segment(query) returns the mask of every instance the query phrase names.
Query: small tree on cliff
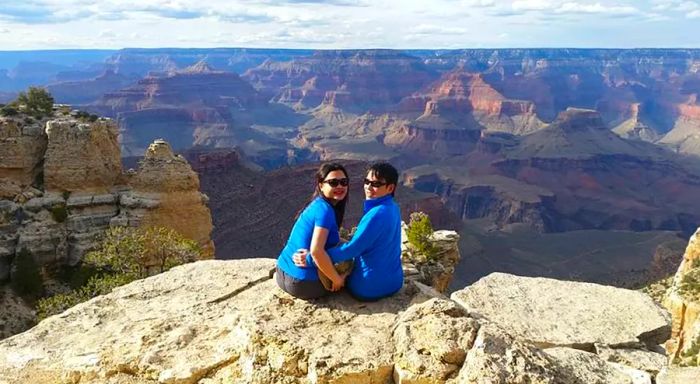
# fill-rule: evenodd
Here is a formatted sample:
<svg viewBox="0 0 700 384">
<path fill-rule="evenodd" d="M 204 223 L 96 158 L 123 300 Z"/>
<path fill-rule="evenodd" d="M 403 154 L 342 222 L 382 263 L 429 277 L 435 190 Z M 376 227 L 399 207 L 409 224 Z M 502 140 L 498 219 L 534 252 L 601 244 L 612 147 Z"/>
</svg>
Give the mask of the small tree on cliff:
<svg viewBox="0 0 700 384">
<path fill-rule="evenodd" d="M 202 251 L 196 242 L 185 238 L 172 229 L 163 227 L 136 228 L 132 227 L 113 227 L 108 230 L 100 248 L 86 255 L 85 262 L 105 270 L 116 273 L 131 275 L 138 279 L 166 271 L 174 266 L 193 261 L 202 257 Z"/>
<path fill-rule="evenodd" d="M 16 100 L 11 103 L 11 105 L 19 110 L 31 115 L 36 118 L 40 118 L 51 115 L 53 112 L 54 99 L 48 91 L 42 88 L 36 87 L 30 87 L 27 92 L 20 92 Z"/>
<path fill-rule="evenodd" d="M 114 227 L 107 231 L 98 249 L 87 254 L 84 261 L 85 265 L 98 270 L 97 274 L 89 279 L 85 285 L 69 293 L 56 295 L 39 301 L 37 308 L 38 318 L 42 319 L 61 312 L 81 302 L 87 301 L 91 298 L 111 292 L 114 288 L 151 275 L 163 272 L 175 266 L 202 258 L 202 251 L 196 242 L 185 238 L 175 231 L 169 228 L 159 227 L 137 228 L 131 227 Z"/>
<path fill-rule="evenodd" d="M 410 246 L 427 260 L 431 259 L 435 251 L 434 247 L 430 239 L 434 231 L 430 219 L 427 214 L 420 212 L 411 212 L 409 223 L 406 231 L 409 243 Z"/>
</svg>

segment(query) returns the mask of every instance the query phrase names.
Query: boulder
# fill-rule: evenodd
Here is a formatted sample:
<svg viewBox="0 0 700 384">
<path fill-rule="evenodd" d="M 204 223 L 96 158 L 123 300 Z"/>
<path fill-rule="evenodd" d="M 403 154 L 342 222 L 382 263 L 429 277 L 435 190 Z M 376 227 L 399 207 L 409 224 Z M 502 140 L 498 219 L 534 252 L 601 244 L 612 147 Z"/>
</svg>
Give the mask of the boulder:
<svg viewBox="0 0 700 384">
<path fill-rule="evenodd" d="M 647 372 L 653 375 L 657 375 L 666 364 L 666 355 L 641 349 L 623 348 L 612 348 L 602 345 L 596 345 L 595 348 L 597 354 L 606 361 L 625 365 L 635 369 Z"/>
<path fill-rule="evenodd" d="M 394 382 L 398 384 L 441 382 L 456 376 L 474 342 L 479 325 L 474 319 L 469 318 L 462 308 L 452 301 L 438 298 L 434 298 L 424 303 L 412 306 L 399 316 L 393 334 L 393 339 L 396 349 L 395 353 Z"/>
<path fill-rule="evenodd" d="M 560 347 L 547 349 L 544 351 L 549 355 L 573 377 L 579 382 L 589 384 L 651 384 L 651 380 L 648 374 L 644 372 L 628 369 L 624 367 L 618 367 L 605 361 L 595 354 L 575 349 Z M 633 379 L 630 374 L 634 375 Z"/>
<path fill-rule="evenodd" d="M 497 324 L 513 335 L 543 347 L 558 346 L 569 346 L 591 351 L 595 343 L 618 346 L 642 343 L 651 345 L 660 343 L 667 339 L 670 332 L 670 318 L 667 312 L 655 304 L 649 296 L 639 292 L 595 284 L 540 278 L 522 277 L 500 273 L 493 273 L 481 279 L 472 285 L 452 294 L 451 298 L 465 307 L 470 314 Z"/>
</svg>

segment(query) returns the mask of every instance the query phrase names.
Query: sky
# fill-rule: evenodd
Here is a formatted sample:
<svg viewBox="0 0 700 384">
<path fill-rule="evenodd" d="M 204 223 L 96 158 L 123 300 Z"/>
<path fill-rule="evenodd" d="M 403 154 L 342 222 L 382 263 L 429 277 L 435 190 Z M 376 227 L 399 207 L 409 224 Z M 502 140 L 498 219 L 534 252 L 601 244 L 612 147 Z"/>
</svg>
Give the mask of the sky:
<svg viewBox="0 0 700 384">
<path fill-rule="evenodd" d="M 571 47 L 576 48 L 700 48 L 700 1 L 668 0 L 627 1 L 543 0 L 443 0 L 423 1 L 401 0 L 262 0 L 1 0 L 0 5 L 0 50 L 58 49 L 77 48 L 101 49 L 173 47 L 244 47 L 333 49 L 376 48 L 411 49 Z"/>
</svg>

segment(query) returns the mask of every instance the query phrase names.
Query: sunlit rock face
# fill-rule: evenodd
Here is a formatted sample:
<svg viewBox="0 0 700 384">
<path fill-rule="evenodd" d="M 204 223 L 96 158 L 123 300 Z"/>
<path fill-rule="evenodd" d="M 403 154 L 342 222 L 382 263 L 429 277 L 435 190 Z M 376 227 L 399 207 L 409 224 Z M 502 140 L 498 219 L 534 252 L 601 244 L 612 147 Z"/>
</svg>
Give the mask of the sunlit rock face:
<svg viewBox="0 0 700 384">
<path fill-rule="evenodd" d="M 0 381 L 52 383 L 69 380 L 84 383 L 229 383 L 234 382 L 261 383 L 284 382 L 288 383 L 341 382 L 366 383 L 454 383 L 471 382 L 508 383 L 633 383 L 633 378 L 644 377 L 650 381 L 661 368 L 647 362 L 657 355 L 640 345 L 625 344 L 623 351 L 615 344 L 640 334 L 650 334 L 669 323 L 657 322 L 658 308 L 653 305 L 635 307 L 635 311 L 617 312 L 623 304 L 611 299 L 598 301 L 597 310 L 615 317 L 591 323 L 586 316 L 590 307 L 577 305 L 579 298 L 589 304 L 599 299 L 582 283 L 568 283 L 560 306 L 551 306 L 548 316 L 567 315 L 557 330 L 526 310 L 528 305 L 541 306 L 540 297 L 525 296 L 511 316 L 520 323 L 540 327 L 546 340 L 561 334 L 595 335 L 599 348 L 584 352 L 580 345 L 542 346 L 487 315 L 479 307 L 461 305 L 462 295 L 448 299 L 430 287 L 410 278 L 397 294 L 374 303 L 358 302 L 344 292 L 313 301 L 298 300 L 278 289 L 273 279 L 274 258 L 224 261 L 201 261 L 177 267 L 167 272 L 117 288 L 111 293 L 78 305 L 61 314 L 46 319 L 31 330 L 0 342 Z M 481 293 L 497 307 L 510 300 L 494 287 Z M 639 293 L 601 287 L 603 294 L 630 298 Z M 561 282 L 552 281 L 541 288 L 552 295 Z M 619 357 L 645 355 L 642 365 Z M 508 274 L 510 281 L 521 287 L 528 283 Z"/>
<path fill-rule="evenodd" d="M 184 157 L 174 154 L 168 143 L 162 140 L 157 140 L 149 146 L 135 174 L 131 175 L 128 181 L 129 191 L 120 193 L 120 204 L 124 207 L 118 216 L 112 219 L 112 223 L 133 226 L 162 226 L 172 228 L 185 237 L 196 241 L 204 247 L 205 254 L 209 257 L 214 256 L 214 244 L 210 238 L 213 227 L 211 215 L 207 205 L 208 198 L 201 192 L 198 175 L 192 169 Z"/>
<path fill-rule="evenodd" d="M 174 155 L 168 144 L 157 140 L 149 149 L 140 169 L 134 175 L 122 173 L 121 162 L 116 125 L 113 120 L 101 118 L 91 122 L 61 109 L 51 117 L 30 123 L 25 117 L 0 120 L 0 147 L 5 148 L 0 157 L 0 280 L 8 280 L 15 254 L 25 248 L 41 266 L 52 267 L 64 265 L 76 265 L 89 250 L 94 249 L 102 233 L 112 225 L 133 225 L 146 224 L 170 227 L 195 240 L 207 250 L 206 254 L 213 257 L 213 245 L 210 238 L 212 226 L 206 198 L 199 190 L 199 178 L 183 158 Z"/>
<path fill-rule="evenodd" d="M 506 132 L 516 134 L 526 134 L 542 128 L 546 125 L 536 117 L 534 103 L 524 100 L 509 100 L 484 80 L 482 75 L 477 73 L 470 73 L 458 70 L 444 75 L 424 92 L 418 92 L 413 95 L 402 100 L 398 108 L 399 112 L 407 113 L 421 111 L 422 115 L 417 120 L 436 120 L 437 115 L 447 122 L 465 129 Z"/>
<path fill-rule="evenodd" d="M 700 229 L 691 238 L 686 250 L 682 261 L 674 278 L 672 287 L 664 303 L 671 313 L 673 320 L 672 338 L 666 343 L 671 363 L 678 364 L 696 366 L 700 363 L 700 354 L 697 350 L 700 346 L 700 287 L 698 283 L 700 275 Z"/>
<path fill-rule="evenodd" d="M 0 198 L 8 198 L 13 197 L 19 193 L 23 187 L 32 184 L 39 175 L 40 171 L 40 164 L 43 159 L 43 154 L 46 150 L 47 140 L 43 127 L 44 121 L 32 121 L 28 123 L 21 117 L 5 117 L 0 119 L 0 178 L 2 182 L 0 188 Z"/>
<path fill-rule="evenodd" d="M 120 183 L 121 169 L 121 163 L 119 147 L 117 140 L 117 127 L 112 120 L 99 120 L 92 123 L 76 121 L 72 118 L 50 120 L 45 127 L 48 144 L 44 157 L 44 187 L 47 192 L 63 192 L 86 191 L 107 192 L 115 185 Z"/>
</svg>

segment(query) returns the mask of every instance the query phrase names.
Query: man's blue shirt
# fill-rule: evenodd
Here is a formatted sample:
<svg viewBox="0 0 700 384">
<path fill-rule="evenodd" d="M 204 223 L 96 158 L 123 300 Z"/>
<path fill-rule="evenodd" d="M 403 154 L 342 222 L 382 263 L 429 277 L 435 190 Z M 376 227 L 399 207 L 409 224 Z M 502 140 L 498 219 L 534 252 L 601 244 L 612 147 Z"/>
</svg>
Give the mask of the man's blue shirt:
<svg viewBox="0 0 700 384">
<path fill-rule="evenodd" d="M 353 270 L 346 281 L 346 285 L 352 294 L 362 299 L 375 299 L 390 295 L 398 291 L 403 286 L 403 272 L 401 262 L 401 220 L 399 208 L 390 194 L 381 198 L 364 200 L 364 214 L 351 241 L 335 248 L 327 250 L 334 263 L 351 259 L 355 259 L 355 265 Z"/>
<path fill-rule="evenodd" d="M 317 197 L 305 208 L 295 223 L 286 244 L 278 258 L 278 266 L 287 274 L 297 279 L 304 280 L 319 280 L 317 267 L 311 263 L 305 268 L 301 268 L 296 266 L 293 261 L 293 254 L 299 249 L 310 249 L 313 232 L 316 226 L 324 228 L 329 231 L 325 247 L 327 249 L 336 245 L 340 242 L 335 213 L 332 206 L 322 197 Z"/>
</svg>

